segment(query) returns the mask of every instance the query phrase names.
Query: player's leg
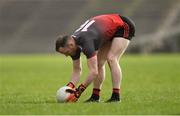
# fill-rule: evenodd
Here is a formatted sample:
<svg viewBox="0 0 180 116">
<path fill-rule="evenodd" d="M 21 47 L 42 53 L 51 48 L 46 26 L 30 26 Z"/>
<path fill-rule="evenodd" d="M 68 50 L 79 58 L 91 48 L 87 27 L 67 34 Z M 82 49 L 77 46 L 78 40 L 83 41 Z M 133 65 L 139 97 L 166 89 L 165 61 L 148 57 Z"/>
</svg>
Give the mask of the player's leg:
<svg viewBox="0 0 180 116">
<path fill-rule="evenodd" d="M 108 43 L 104 43 L 100 49 L 99 49 L 97 57 L 98 59 L 98 77 L 94 79 L 93 84 L 93 89 L 91 97 L 86 101 L 89 102 L 94 102 L 92 101 L 97 102 L 99 101 L 100 93 L 103 82 L 105 78 L 105 64 L 107 60 L 107 56 L 108 52 L 110 49 L 111 42 L 106 42 Z"/>
<path fill-rule="evenodd" d="M 122 73 L 121 68 L 119 64 L 119 60 L 121 56 L 122 56 L 126 49 L 129 44 L 130 41 L 127 39 L 121 37 L 117 37 L 113 39 L 110 50 L 108 53 L 107 59 L 109 67 L 110 67 L 111 72 L 112 82 L 113 90 L 111 98 L 109 101 L 119 101 L 120 99 L 120 94 L 119 96 L 121 82 L 122 78 Z"/>
<path fill-rule="evenodd" d="M 98 77 L 94 80 L 93 84 L 94 88 L 96 88 L 101 89 L 103 81 L 104 81 L 105 77 L 105 64 L 107 60 L 107 55 L 110 49 L 111 43 L 112 42 L 107 42 L 105 43 L 104 43 L 100 49 L 99 49 L 97 57 L 98 59 Z"/>
</svg>

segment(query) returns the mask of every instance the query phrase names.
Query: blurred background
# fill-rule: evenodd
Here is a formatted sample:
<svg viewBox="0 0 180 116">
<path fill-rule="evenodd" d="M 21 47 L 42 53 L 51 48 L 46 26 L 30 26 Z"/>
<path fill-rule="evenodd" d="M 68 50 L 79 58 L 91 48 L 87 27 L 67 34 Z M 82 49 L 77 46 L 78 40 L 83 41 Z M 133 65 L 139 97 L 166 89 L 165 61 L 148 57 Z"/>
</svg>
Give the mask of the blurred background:
<svg viewBox="0 0 180 116">
<path fill-rule="evenodd" d="M 54 45 L 56 38 L 59 34 L 71 34 L 87 19 L 96 15 L 108 13 L 118 13 L 122 15 L 130 17 L 136 24 L 136 37 L 132 40 L 131 44 L 128 49 L 128 52 L 133 53 L 141 53 L 164 52 L 180 52 L 180 0 L 0 0 L 0 54 L 5 54 L 44 53 L 55 53 L 55 45 Z"/>
</svg>

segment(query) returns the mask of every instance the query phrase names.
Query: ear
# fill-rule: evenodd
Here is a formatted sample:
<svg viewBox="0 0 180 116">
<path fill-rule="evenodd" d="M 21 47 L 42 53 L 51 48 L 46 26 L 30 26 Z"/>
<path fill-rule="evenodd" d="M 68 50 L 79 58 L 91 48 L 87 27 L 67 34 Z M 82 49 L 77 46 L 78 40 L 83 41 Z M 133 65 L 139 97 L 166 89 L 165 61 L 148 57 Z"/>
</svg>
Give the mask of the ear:
<svg viewBox="0 0 180 116">
<path fill-rule="evenodd" d="M 69 40 L 68 45 L 71 49 L 72 48 L 74 47 L 74 41 L 73 40 Z"/>
<path fill-rule="evenodd" d="M 59 47 L 58 52 L 62 53 L 63 50 L 64 52 L 64 48 L 63 47 Z"/>
<path fill-rule="evenodd" d="M 74 44 L 73 43 L 69 43 L 69 47 L 72 48 L 74 47 Z"/>
</svg>

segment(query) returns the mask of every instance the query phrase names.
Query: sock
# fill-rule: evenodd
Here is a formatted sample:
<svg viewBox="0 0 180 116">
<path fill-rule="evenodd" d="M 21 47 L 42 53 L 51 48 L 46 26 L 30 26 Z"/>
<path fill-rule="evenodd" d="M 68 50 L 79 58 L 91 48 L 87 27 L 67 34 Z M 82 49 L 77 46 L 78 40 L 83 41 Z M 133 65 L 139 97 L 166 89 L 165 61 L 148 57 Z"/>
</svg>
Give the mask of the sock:
<svg viewBox="0 0 180 116">
<path fill-rule="evenodd" d="M 113 88 L 112 97 L 110 98 L 117 99 L 118 99 L 120 95 L 120 89 L 116 88 Z"/>
<path fill-rule="evenodd" d="M 94 100 L 98 100 L 100 96 L 100 89 L 98 89 L 94 88 L 92 94 L 91 98 L 96 99 Z"/>
<path fill-rule="evenodd" d="M 94 88 L 93 90 L 93 94 L 97 95 L 98 97 L 100 94 L 100 89 L 98 89 Z"/>
<path fill-rule="evenodd" d="M 118 88 L 113 88 L 113 93 L 119 94 L 120 93 L 120 89 Z"/>
</svg>

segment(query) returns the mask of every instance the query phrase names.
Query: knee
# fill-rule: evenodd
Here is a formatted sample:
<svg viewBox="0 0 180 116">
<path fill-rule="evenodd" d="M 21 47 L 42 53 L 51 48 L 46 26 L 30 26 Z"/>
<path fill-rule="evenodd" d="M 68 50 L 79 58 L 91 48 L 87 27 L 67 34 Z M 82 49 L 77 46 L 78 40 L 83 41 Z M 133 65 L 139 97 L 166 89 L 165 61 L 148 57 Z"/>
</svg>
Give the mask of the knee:
<svg viewBox="0 0 180 116">
<path fill-rule="evenodd" d="M 98 69 L 102 69 L 104 66 L 106 61 L 99 61 L 98 64 Z"/>
<path fill-rule="evenodd" d="M 105 65 L 98 65 L 98 73 L 103 72 L 104 72 L 105 68 Z"/>
<path fill-rule="evenodd" d="M 118 58 L 112 55 L 108 55 L 107 60 L 109 64 L 113 64 L 118 62 L 117 61 Z"/>
</svg>

